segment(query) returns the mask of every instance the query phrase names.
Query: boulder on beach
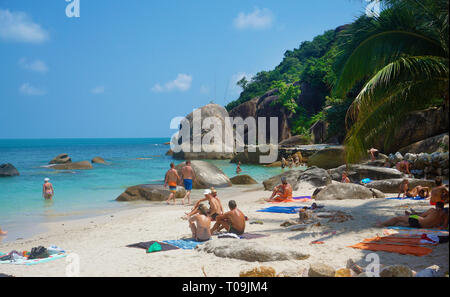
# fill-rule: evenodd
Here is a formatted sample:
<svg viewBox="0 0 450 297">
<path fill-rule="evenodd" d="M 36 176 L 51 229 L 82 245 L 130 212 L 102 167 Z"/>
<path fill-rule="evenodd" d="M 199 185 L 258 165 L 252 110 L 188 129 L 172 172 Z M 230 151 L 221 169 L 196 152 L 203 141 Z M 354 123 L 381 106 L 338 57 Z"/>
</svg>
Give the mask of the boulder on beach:
<svg viewBox="0 0 450 297">
<path fill-rule="evenodd" d="M 401 172 L 396 169 L 375 166 L 356 164 L 351 164 L 347 166 L 345 165 L 340 166 L 340 167 L 328 170 L 328 171 L 334 181 L 341 181 L 343 172 L 346 171 L 348 174 L 349 179 L 353 182 L 359 183 L 362 179 L 369 178 L 373 180 L 382 180 L 387 179 L 402 178 L 406 176 Z"/>
<path fill-rule="evenodd" d="M 311 139 L 308 138 L 302 135 L 295 135 L 280 142 L 279 145 L 282 146 L 291 146 L 302 145 L 306 145 L 311 144 Z"/>
<path fill-rule="evenodd" d="M 197 160 L 191 161 L 191 166 L 195 173 L 196 177 L 193 182 L 193 189 L 206 189 L 212 187 L 219 188 L 228 187 L 232 186 L 230 179 L 217 167 L 210 162 Z M 185 167 L 185 162 L 184 162 L 176 166 L 176 170 L 181 177 L 181 170 L 184 165 Z"/>
<path fill-rule="evenodd" d="M 399 148 L 399 152 L 404 153 L 416 153 L 414 154 L 423 153 L 443 152 L 449 148 L 449 133 L 445 133 L 439 135 L 427 138 L 409 145 L 400 149 Z"/>
<path fill-rule="evenodd" d="M 279 175 L 275 176 L 263 181 L 264 189 L 271 191 L 277 185 L 281 184 L 281 177 L 286 177 L 287 181 L 292 187 L 294 191 L 298 189 L 299 183 L 306 182 L 310 184 L 314 187 L 320 187 L 328 185 L 332 182 L 331 178 L 327 171 L 323 169 L 315 167 L 312 167 L 305 170 L 290 170 Z"/>
<path fill-rule="evenodd" d="M 0 167 L 0 177 L 9 177 L 18 176 L 20 175 L 18 171 L 12 164 L 8 163 L 4 164 L 1 164 Z"/>
<path fill-rule="evenodd" d="M 313 263 L 312 265 L 311 263 L 308 273 L 308 277 L 334 277 L 335 275 L 335 269 L 332 267 L 326 264 L 320 263 Z"/>
<path fill-rule="evenodd" d="M 315 200 L 336 200 L 359 199 L 384 198 L 386 197 L 382 192 L 375 189 L 371 189 L 357 184 L 347 183 L 335 183 L 325 187 L 318 192 L 315 196 Z"/>
<path fill-rule="evenodd" d="M 167 200 L 170 194 L 170 190 L 162 185 L 156 185 L 144 184 L 142 185 L 133 186 L 128 188 L 118 197 L 114 200 L 121 202 L 128 201 L 138 201 L 142 200 L 153 201 L 163 201 Z M 177 187 L 177 191 L 174 198 L 183 198 L 186 193 L 185 189 L 182 187 Z"/>
<path fill-rule="evenodd" d="M 412 270 L 408 267 L 404 265 L 391 265 L 393 266 L 388 266 L 382 269 L 380 273 L 380 277 L 413 277 L 413 275 Z"/>
<path fill-rule="evenodd" d="M 375 189 L 380 191 L 384 193 L 398 193 L 402 182 L 405 179 L 385 179 L 387 180 L 383 180 L 373 181 L 369 183 L 364 185 L 366 188 Z M 409 182 L 409 188 L 411 189 L 419 185 L 425 187 L 431 187 L 431 188 L 436 186 L 435 182 L 431 180 L 425 180 L 419 179 L 407 178 Z"/>
<path fill-rule="evenodd" d="M 57 164 L 49 166 L 49 168 L 57 170 L 85 170 L 92 169 L 93 167 L 90 161 L 81 161 L 79 162 L 71 162 L 63 164 Z"/>
<path fill-rule="evenodd" d="M 248 175 L 240 175 L 230 178 L 231 183 L 235 185 L 242 185 L 257 184 L 258 182 Z"/>
<path fill-rule="evenodd" d="M 218 257 L 236 259 L 251 262 L 269 262 L 274 261 L 297 260 L 302 260 L 307 259 L 309 255 L 302 253 L 299 249 L 295 249 L 273 245 L 268 245 L 260 242 L 234 239 L 220 239 L 216 240 L 211 240 L 202 245 L 197 246 L 197 250 L 213 254 Z"/>
<path fill-rule="evenodd" d="M 68 154 L 64 153 L 57 156 L 50 161 L 49 164 L 62 164 L 71 163 L 72 161 Z"/>
<path fill-rule="evenodd" d="M 316 166 L 320 168 L 327 169 L 335 168 L 344 164 L 346 164 L 345 157 L 345 151 L 343 146 L 332 146 L 321 149 L 314 154 L 308 158 L 308 163 L 307 161 L 308 166 Z"/>
<path fill-rule="evenodd" d="M 102 157 L 96 156 L 98 157 L 94 157 L 91 161 L 93 163 L 101 164 L 105 164 L 106 163 L 104 159 Z"/>
</svg>

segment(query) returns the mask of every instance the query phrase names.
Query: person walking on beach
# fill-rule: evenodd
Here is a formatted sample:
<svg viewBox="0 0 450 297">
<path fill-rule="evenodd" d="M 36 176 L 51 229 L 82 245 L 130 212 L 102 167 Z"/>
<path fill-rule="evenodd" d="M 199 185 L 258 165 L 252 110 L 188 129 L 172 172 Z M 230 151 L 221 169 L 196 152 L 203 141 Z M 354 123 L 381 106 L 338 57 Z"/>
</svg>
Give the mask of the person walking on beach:
<svg viewBox="0 0 450 297">
<path fill-rule="evenodd" d="M 217 216 L 216 220 L 218 220 L 211 230 L 211 235 L 215 232 L 219 232 L 223 229 L 227 230 L 227 232 L 236 234 L 237 235 L 242 235 L 245 230 L 246 221 L 245 216 L 237 207 L 235 200 L 230 200 L 228 204 L 230 211 L 222 215 Z"/>
<path fill-rule="evenodd" d="M 44 181 L 43 188 L 42 193 L 43 191 L 43 196 L 46 200 L 50 200 L 53 198 L 54 194 L 54 190 L 53 185 L 49 182 L 50 180 L 49 178 L 45 178 Z"/>
<path fill-rule="evenodd" d="M 209 240 L 211 237 L 210 227 L 211 223 L 211 219 L 208 215 L 208 209 L 204 204 L 200 204 L 197 210 L 199 212 L 189 218 L 189 224 L 193 237 L 196 241 L 200 241 L 200 242 Z"/>
<path fill-rule="evenodd" d="M 4 236 L 7 235 L 8 232 L 7 231 L 3 231 L 0 227 L 0 236 Z"/>
<path fill-rule="evenodd" d="M 188 204 L 189 206 L 190 202 L 190 195 L 192 190 L 193 182 L 194 178 L 195 180 L 195 173 L 192 167 L 191 166 L 191 161 L 187 160 L 185 166 L 181 169 L 181 174 L 186 192 L 186 194 L 182 201 L 183 205 L 185 204 L 185 200 L 187 197 Z"/>
<path fill-rule="evenodd" d="M 177 185 L 180 178 L 176 169 L 175 170 L 175 165 L 173 162 L 170 164 L 170 168 L 167 172 L 165 176 L 165 182 L 164 187 L 165 187 L 169 186 L 170 193 L 169 197 L 167 201 L 166 200 L 167 204 L 170 204 L 170 200 L 173 199 L 173 204 L 175 205 L 176 204 L 175 195 L 177 189 Z"/>
</svg>

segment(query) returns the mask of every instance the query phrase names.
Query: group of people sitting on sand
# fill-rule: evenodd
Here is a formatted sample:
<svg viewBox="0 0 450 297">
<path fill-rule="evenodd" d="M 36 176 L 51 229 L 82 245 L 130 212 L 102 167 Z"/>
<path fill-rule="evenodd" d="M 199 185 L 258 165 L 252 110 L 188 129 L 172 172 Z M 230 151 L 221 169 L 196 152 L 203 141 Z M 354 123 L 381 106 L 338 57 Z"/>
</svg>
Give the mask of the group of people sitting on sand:
<svg viewBox="0 0 450 297">
<path fill-rule="evenodd" d="M 236 200 L 230 200 L 228 204 L 229 210 L 228 212 L 224 212 L 220 199 L 217 195 L 217 191 L 213 188 L 204 191 L 204 198 L 197 201 L 192 210 L 188 213 L 186 213 L 186 218 L 188 219 L 193 238 L 197 241 L 206 241 L 210 239 L 212 235 L 221 231 L 224 230 L 229 233 L 240 235 L 244 234 L 246 223 L 246 218 L 242 211 L 237 208 Z M 209 202 L 209 208 L 202 202 Z M 211 222 L 215 222 L 214 226 L 211 229 Z"/>
</svg>

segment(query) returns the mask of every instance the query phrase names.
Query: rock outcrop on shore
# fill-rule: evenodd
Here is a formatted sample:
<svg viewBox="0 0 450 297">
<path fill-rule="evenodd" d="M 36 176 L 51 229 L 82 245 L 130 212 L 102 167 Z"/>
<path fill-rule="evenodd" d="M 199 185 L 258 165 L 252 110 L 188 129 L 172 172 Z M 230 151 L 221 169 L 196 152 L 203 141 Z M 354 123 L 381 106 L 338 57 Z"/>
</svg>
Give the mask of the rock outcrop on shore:
<svg viewBox="0 0 450 297">
<path fill-rule="evenodd" d="M 389 179 L 373 181 L 365 185 L 366 188 L 375 189 L 380 191 L 384 193 L 398 193 L 402 182 L 405 179 Z M 409 182 L 409 188 L 411 189 L 417 186 L 429 187 L 431 188 L 436 186 L 435 182 L 432 180 L 415 179 L 411 178 L 406 178 Z"/>
<path fill-rule="evenodd" d="M 64 153 L 57 156 L 50 161 L 49 164 L 62 164 L 71 163 L 72 161 L 68 154 Z"/>
<path fill-rule="evenodd" d="M 218 257 L 236 259 L 251 262 L 269 262 L 274 261 L 297 260 L 302 260 L 306 259 L 310 256 L 303 253 L 296 249 L 290 249 L 283 247 L 272 246 L 255 241 L 250 241 L 234 239 L 218 239 L 209 241 L 204 244 L 197 246 L 197 250 L 213 254 Z"/>
<path fill-rule="evenodd" d="M 90 161 L 81 161 L 79 162 L 71 162 L 63 164 L 58 164 L 49 166 L 49 168 L 57 170 L 88 170 L 93 168 L 93 167 Z"/>
<path fill-rule="evenodd" d="M 196 177 L 193 182 L 193 189 L 206 189 L 211 187 L 220 188 L 233 186 L 230 180 L 220 169 L 214 165 L 206 161 L 194 160 L 190 162 L 195 173 Z M 176 170 L 181 177 L 181 170 L 184 165 L 185 167 L 185 162 L 184 162 L 176 166 Z"/>
<path fill-rule="evenodd" d="M 8 163 L 4 164 L 1 164 L 0 167 L 0 177 L 9 177 L 18 176 L 20 175 L 18 170 L 12 164 Z"/>
<path fill-rule="evenodd" d="M 326 147 L 318 151 L 314 154 L 308 158 L 308 163 L 307 161 L 308 166 L 316 166 L 320 168 L 326 169 L 330 169 L 335 168 L 344 164 L 346 164 L 345 157 L 345 151 L 343 146 L 329 146 L 331 147 Z"/>
<path fill-rule="evenodd" d="M 214 118 L 219 120 L 221 124 L 222 139 L 218 140 L 214 139 L 215 143 L 213 149 L 217 149 L 216 151 L 208 152 L 202 150 L 201 152 L 194 152 L 193 150 L 192 144 L 195 137 L 200 137 L 201 139 L 210 132 L 212 131 L 213 127 L 206 129 L 203 127 L 198 130 L 194 130 L 194 112 L 193 112 L 186 116 L 187 122 L 181 123 L 181 126 L 185 125 L 189 125 L 190 135 L 189 144 L 190 142 L 190 147 L 189 151 L 173 152 L 173 158 L 177 159 L 186 160 L 213 159 L 231 159 L 233 156 L 233 148 L 226 148 L 225 136 L 228 134 L 231 135 L 235 135 L 231 125 L 226 125 L 226 121 L 229 115 L 225 108 L 217 104 L 209 104 L 200 108 L 199 113 L 201 117 L 198 124 L 201 125 L 206 118 Z M 182 139 L 180 135 L 179 138 L 175 140 L 175 143 L 182 144 Z M 203 142 L 202 145 L 206 145 Z"/>
<path fill-rule="evenodd" d="M 416 154 L 423 153 L 444 152 L 446 148 L 448 152 L 449 144 L 449 133 L 445 133 L 439 135 L 428 138 L 414 143 L 400 149 L 399 148 L 399 152 L 403 154 L 409 153 Z"/>
<path fill-rule="evenodd" d="M 315 199 L 319 201 L 322 200 L 335 200 L 358 199 L 383 198 L 386 196 L 380 191 L 375 189 L 370 189 L 366 187 L 357 184 L 347 183 L 335 183 L 322 188 L 319 193 L 315 195 Z"/>
<path fill-rule="evenodd" d="M 230 178 L 230 182 L 231 181 L 233 185 L 244 185 L 257 184 L 258 182 L 248 175 L 240 175 Z"/>
<path fill-rule="evenodd" d="M 281 177 L 286 177 L 287 182 L 291 185 L 294 191 L 298 189 L 300 183 L 308 183 L 314 187 L 322 187 L 331 184 L 332 180 L 331 177 L 325 169 L 314 167 L 312 167 L 305 170 L 291 170 L 263 181 L 264 189 L 270 191 L 277 185 L 281 184 Z"/>
<path fill-rule="evenodd" d="M 94 157 L 91 161 L 91 163 L 102 164 L 106 164 L 105 160 L 101 157 L 97 156 L 98 157 Z"/>
<path fill-rule="evenodd" d="M 168 188 L 166 188 L 162 185 L 156 185 L 144 184 L 130 187 L 125 190 L 122 194 L 114 200 L 121 202 L 130 201 L 139 201 L 143 200 L 150 201 L 164 201 L 168 199 L 170 192 Z M 177 187 L 177 191 L 174 198 L 183 198 L 186 193 L 185 189 L 182 187 Z"/>
<path fill-rule="evenodd" d="M 346 171 L 351 182 L 358 183 L 363 179 L 368 178 L 375 180 L 393 179 L 407 177 L 404 174 L 396 169 L 373 166 L 367 165 L 353 164 L 347 165 L 349 166 L 344 165 L 340 166 L 340 167 L 328 170 L 329 173 L 333 180 L 337 181 L 341 181 L 342 177 L 342 173 Z"/>
</svg>

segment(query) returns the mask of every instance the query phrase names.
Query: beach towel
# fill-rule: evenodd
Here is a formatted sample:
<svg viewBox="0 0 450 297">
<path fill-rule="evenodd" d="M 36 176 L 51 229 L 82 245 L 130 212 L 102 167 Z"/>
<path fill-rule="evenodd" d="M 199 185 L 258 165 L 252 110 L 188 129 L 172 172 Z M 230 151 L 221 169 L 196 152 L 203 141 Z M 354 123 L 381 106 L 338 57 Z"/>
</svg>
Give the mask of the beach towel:
<svg viewBox="0 0 450 297">
<path fill-rule="evenodd" d="M 161 247 L 161 251 L 177 250 L 179 248 L 175 246 L 161 242 L 154 241 L 151 241 L 147 242 L 141 242 L 133 244 L 128 245 L 125 247 L 138 248 L 148 250 L 154 243 L 158 243 Z"/>
<path fill-rule="evenodd" d="M 298 213 L 301 207 L 286 207 L 276 206 L 272 206 L 262 209 L 256 211 L 259 212 L 265 212 L 276 213 L 280 213 L 293 214 Z"/>
<path fill-rule="evenodd" d="M 32 265 L 44 263 L 52 261 L 58 259 L 66 257 L 68 255 L 65 253 L 57 253 L 59 254 L 54 254 L 49 256 L 48 258 L 38 259 L 27 260 L 23 259 L 6 261 L 0 261 L 0 264 L 5 264 L 24 265 Z M 7 254 L 4 254 L 0 253 L 0 256 L 5 255 Z"/>
<path fill-rule="evenodd" d="M 419 196 L 415 197 L 405 197 L 407 198 L 395 197 L 386 198 L 384 199 L 391 200 L 424 200 L 427 198 L 423 198 Z"/>
<path fill-rule="evenodd" d="M 423 256 L 430 254 L 433 250 L 430 248 L 420 246 L 398 245 L 393 244 L 389 244 L 369 243 L 364 242 L 353 245 L 348 247 L 364 250 L 379 251 L 390 252 L 402 254 L 406 255 Z"/>
<path fill-rule="evenodd" d="M 205 242 L 200 242 L 190 239 L 184 239 L 180 240 L 166 240 L 162 242 L 165 243 L 166 243 L 182 249 L 188 250 L 195 249 L 196 247 Z"/>
<path fill-rule="evenodd" d="M 372 243 L 393 244 L 405 245 L 414 246 L 419 246 L 436 245 L 439 243 L 439 239 L 436 240 L 438 241 L 423 239 L 421 235 L 421 237 L 398 237 L 394 236 L 390 236 L 381 237 L 379 236 L 372 238 L 364 239 L 363 242 L 368 243 Z"/>
<path fill-rule="evenodd" d="M 237 235 L 233 233 L 223 233 L 218 235 L 218 238 L 228 238 L 243 239 L 248 240 L 252 239 L 256 239 L 264 237 L 268 237 L 268 235 L 263 234 L 249 233 L 245 233 L 241 235 Z"/>
<path fill-rule="evenodd" d="M 280 203 L 289 203 L 296 202 L 295 200 L 288 198 L 289 199 L 281 200 L 275 200 L 268 202 L 271 203 L 275 204 Z"/>
<path fill-rule="evenodd" d="M 364 178 L 366 179 L 362 179 L 361 182 L 361 183 L 366 184 L 370 183 L 371 182 L 373 181 L 369 178 Z"/>
</svg>

